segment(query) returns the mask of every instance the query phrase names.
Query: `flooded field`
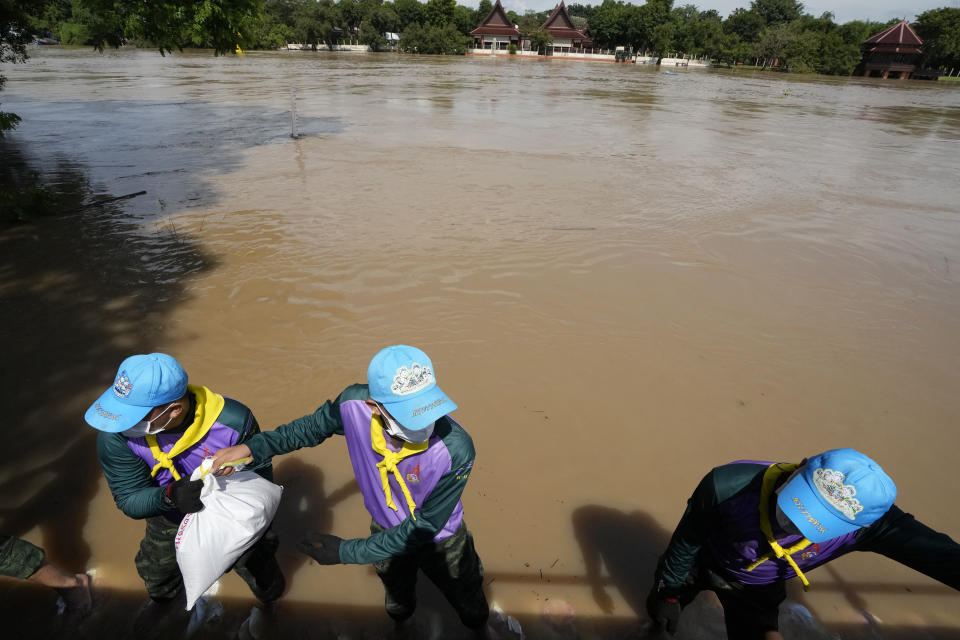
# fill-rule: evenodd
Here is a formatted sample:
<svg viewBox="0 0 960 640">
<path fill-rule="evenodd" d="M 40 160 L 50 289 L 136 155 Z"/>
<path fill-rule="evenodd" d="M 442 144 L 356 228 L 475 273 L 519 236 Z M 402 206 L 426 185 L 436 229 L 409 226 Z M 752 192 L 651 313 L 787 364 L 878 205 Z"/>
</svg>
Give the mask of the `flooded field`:
<svg viewBox="0 0 960 640">
<path fill-rule="evenodd" d="M 95 435 L 82 416 L 128 354 L 158 350 L 176 355 L 196 382 L 249 404 L 265 429 L 302 416 L 364 376 L 370 356 L 387 344 L 415 344 L 429 353 L 479 456 L 462 502 L 485 568 L 488 598 L 524 624 L 529 638 L 640 637 L 653 568 L 698 481 L 711 467 L 738 459 L 793 461 L 835 446 L 860 448 L 882 464 L 899 487 L 898 505 L 935 529 L 960 537 L 960 514 L 954 506 L 960 375 L 960 88 L 922 82 L 824 78 L 716 70 L 668 76 L 634 65 L 525 60 L 286 52 L 233 56 L 43 49 L 25 65 L 7 66 L 1 106 L 24 120 L 0 145 L 3 159 L 77 194 L 78 203 L 143 191 L 147 194 L 0 231 L 0 334 L 6 451 L 0 473 L 0 529 L 43 545 L 52 560 L 75 570 L 96 569 L 102 607 L 84 627 L 92 638 L 125 632 L 146 594 L 132 562 L 144 527 L 116 509 L 96 460 Z M 273 460 L 286 494 L 276 521 L 289 588 L 279 609 L 285 637 L 378 638 L 388 631 L 381 586 L 369 566 L 317 567 L 293 547 L 308 527 L 350 538 L 367 535 L 368 521 L 341 438 Z M 880 556 L 853 553 L 812 573 L 809 594 L 793 585 L 781 621 L 787 638 L 960 638 L 957 592 Z M 3 579 L 0 593 L 27 636 L 48 637 L 53 596 L 30 586 Z M 254 601 L 245 584 L 230 573 L 216 598 L 226 607 L 208 631 L 229 638 Z M 465 637 L 440 596 L 423 585 L 425 637 Z M 714 599 L 702 597 L 678 638 L 717 638 L 723 624 Z M 301 138 L 290 139 L 292 101 Z"/>
</svg>

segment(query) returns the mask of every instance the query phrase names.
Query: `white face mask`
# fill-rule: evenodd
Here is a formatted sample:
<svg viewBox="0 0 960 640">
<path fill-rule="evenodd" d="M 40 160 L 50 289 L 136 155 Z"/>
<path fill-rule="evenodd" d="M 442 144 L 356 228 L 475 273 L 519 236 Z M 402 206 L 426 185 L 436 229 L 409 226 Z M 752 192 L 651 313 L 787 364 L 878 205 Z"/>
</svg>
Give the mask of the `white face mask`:
<svg viewBox="0 0 960 640">
<path fill-rule="evenodd" d="M 378 405 L 381 411 L 380 414 L 384 422 L 387 433 L 391 436 L 410 443 L 419 443 L 426 442 L 432 435 L 436 422 L 432 422 L 422 429 L 416 430 L 410 430 L 403 427 L 387 414 L 382 405 Z"/>
<path fill-rule="evenodd" d="M 142 437 L 146 435 L 154 435 L 159 433 L 165 429 L 169 425 L 173 418 L 172 414 L 163 425 L 158 427 L 153 427 L 152 423 L 159 419 L 163 414 L 173 406 L 171 403 L 167 408 L 162 411 L 157 417 L 151 420 L 142 420 L 126 430 L 122 432 L 123 436 L 130 438 Z"/>
</svg>

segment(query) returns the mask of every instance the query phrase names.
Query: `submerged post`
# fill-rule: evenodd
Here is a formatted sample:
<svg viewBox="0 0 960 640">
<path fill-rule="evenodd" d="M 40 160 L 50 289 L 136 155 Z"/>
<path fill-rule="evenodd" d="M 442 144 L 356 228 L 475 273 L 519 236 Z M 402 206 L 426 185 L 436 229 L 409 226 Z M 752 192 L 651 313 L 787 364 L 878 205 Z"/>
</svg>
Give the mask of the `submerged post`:
<svg viewBox="0 0 960 640">
<path fill-rule="evenodd" d="M 291 86 L 290 92 L 291 100 L 291 138 L 297 139 L 299 137 L 296 104 L 296 95 L 295 86 Z"/>
</svg>

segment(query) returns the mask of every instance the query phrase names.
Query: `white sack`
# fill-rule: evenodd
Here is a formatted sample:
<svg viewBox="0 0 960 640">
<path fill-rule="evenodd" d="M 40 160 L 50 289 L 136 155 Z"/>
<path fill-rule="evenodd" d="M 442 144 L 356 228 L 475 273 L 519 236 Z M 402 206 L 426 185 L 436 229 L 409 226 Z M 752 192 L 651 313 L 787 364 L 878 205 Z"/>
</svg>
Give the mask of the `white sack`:
<svg viewBox="0 0 960 640">
<path fill-rule="evenodd" d="M 238 558 L 258 540 L 271 522 L 279 505 L 282 488 L 251 471 L 240 471 L 226 477 L 209 474 L 202 478 L 204 485 L 200 496 L 205 508 L 198 512 L 186 514 L 179 527 L 175 541 L 177 561 L 181 571 L 186 592 L 186 609 L 190 611 L 198 598 L 234 564 Z M 199 479 L 202 468 L 196 469 L 191 479 Z"/>
</svg>

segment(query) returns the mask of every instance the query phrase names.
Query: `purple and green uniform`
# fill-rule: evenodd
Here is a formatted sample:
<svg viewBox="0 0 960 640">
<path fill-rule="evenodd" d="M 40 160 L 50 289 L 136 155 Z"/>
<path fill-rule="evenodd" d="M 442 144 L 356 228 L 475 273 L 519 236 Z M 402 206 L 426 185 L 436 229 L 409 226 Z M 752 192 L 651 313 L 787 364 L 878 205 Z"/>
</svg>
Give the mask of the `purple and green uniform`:
<svg viewBox="0 0 960 640">
<path fill-rule="evenodd" d="M 754 604 L 754 609 L 743 615 L 755 622 L 765 617 L 765 630 L 776 630 L 776 610 L 785 595 L 782 583 L 797 575 L 785 560 L 773 558 L 748 571 L 746 567 L 771 550 L 760 528 L 759 507 L 763 477 L 771 462 L 737 461 L 714 469 L 704 477 L 694 492 L 661 560 L 658 576 L 662 591 L 681 595 L 681 601 L 688 601 L 700 589 L 715 589 L 724 606 L 730 633 L 731 608 Z M 851 551 L 872 551 L 886 556 L 956 589 L 960 589 L 960 546 L 947 535 L 934 531 L 895 506 L 870 526 L 824 542 L 813 544 L 793 554 L 793 559 L 804 573 Z M 786 549 L 801 540 L 800 536 L 786 534 L 772 518 L 771 528 L 779 544 Z M 777 494 L 771 493 L 770 513 L 774 513 Z M 775 486 L 783 484 L 790 475 L 784 472 Z M 737 637 L 754 637 L 748 632 L 737 632 Z M 761 638 L 763 629 L 757 628 L 755 636 Z"/>
<path fill-rule="evenodd" d="M 176 560 L 174 541 L 182 515 L 175 507 L 167 506 L 163 500 L 165 487 L 174 481 L 169 469 L 161 468 L 154 478 L 150 473 L 156 463 L 145 438 L 128 438 L 119 433 L 99 432 L 97 443 L 98 457 L 116 504 L 128 517 L 146 520 L 146 532 L 134 562 L 151 598 L 160 601 L 172 599 L 182 593 L 182 579 Z M 243 443 L 260 430 L 253 413 L 243 403 L 224 397 L 224 405 L 206 434 L 171 460 L 181 478 L 188 478 L 207 456 L 211 456 L 221 448 Z M 238 559 L 233 568 L 250 587 L 255 596 L 262 601 L 269 602 L 279 597 L 285 586 L 285 580 L 275 559 L 278 539 L 269 527 L 260 539 Z M 190 407 L 180 429 L 157 433 L 157 443 L 162 451 L 169 452 L 195 418 L 196 398 L 192 393 Z M 269 460 L 259 460 L 247 468 L 272 481 L 272 468 Z"/>
<path fill-rule="evenodd" d="M 151 471 L 156 462 L 144 437 L 128 438 L 119 433 L 102 432 L 98 434 L 97 447 L 99 460 L 117 506 L 131 518 L 140 519 L 163 515 L 178 523 L 182 516 L 178 511 L 164 506 L 163 497 L 164 488 L 174 480 L 170 471 L 162 467 L 155 477 L 151 477 Z M 259 432 L 259 426 L 251 411 L 239 401 L 224 397 L 224 407 L 207 433 L 195 444 L 172 460 L 181 478 L 189 477 L 205 458 L 222 448 L 243 443 L 250 437 Z M 162 451 L 169 452 L 183 433 L 184 426 L 176 430 L 157 434 L 157 443 Z M 258 461 L 250 469 L 272 481 L 272 468 L 269 461 Z M 189 425 L 194 419 L 189 414 L 182 424 Z"/>
<path fill-rule="evenodd" d="M 314 412 L 268 432 L 260 433 L 246 441 L 256 462 L 305 447 L 317 445 L 334 434 L 345 436 L 351 461 L 367 510 L 381 530 L 365 538 L 345 540 L 340 544 L 340 558 L 343 563 L 366 564 L 408 554 L 431 542 L 439 543 L 454 535 L 462 523 L 463 509 L 460 499 L 472 469 L 475 455 L 472 439 L 460 425 L 448 416 L 437 419 L 427 450 L 400 460 L 397 466 L 416 505 L 413 519 L 394 474 L 387 475 L 397 511 L 387 505 L 377 464 L 383 458 L 373 450 L 370 433 L 372 410 L 364 401 L 370 397 L 367 385 L 357 384 L 346 388 L 334 402 L 328 401 Z M 397 450 L 388 437 L 387 446 Z"/>
</svg>

